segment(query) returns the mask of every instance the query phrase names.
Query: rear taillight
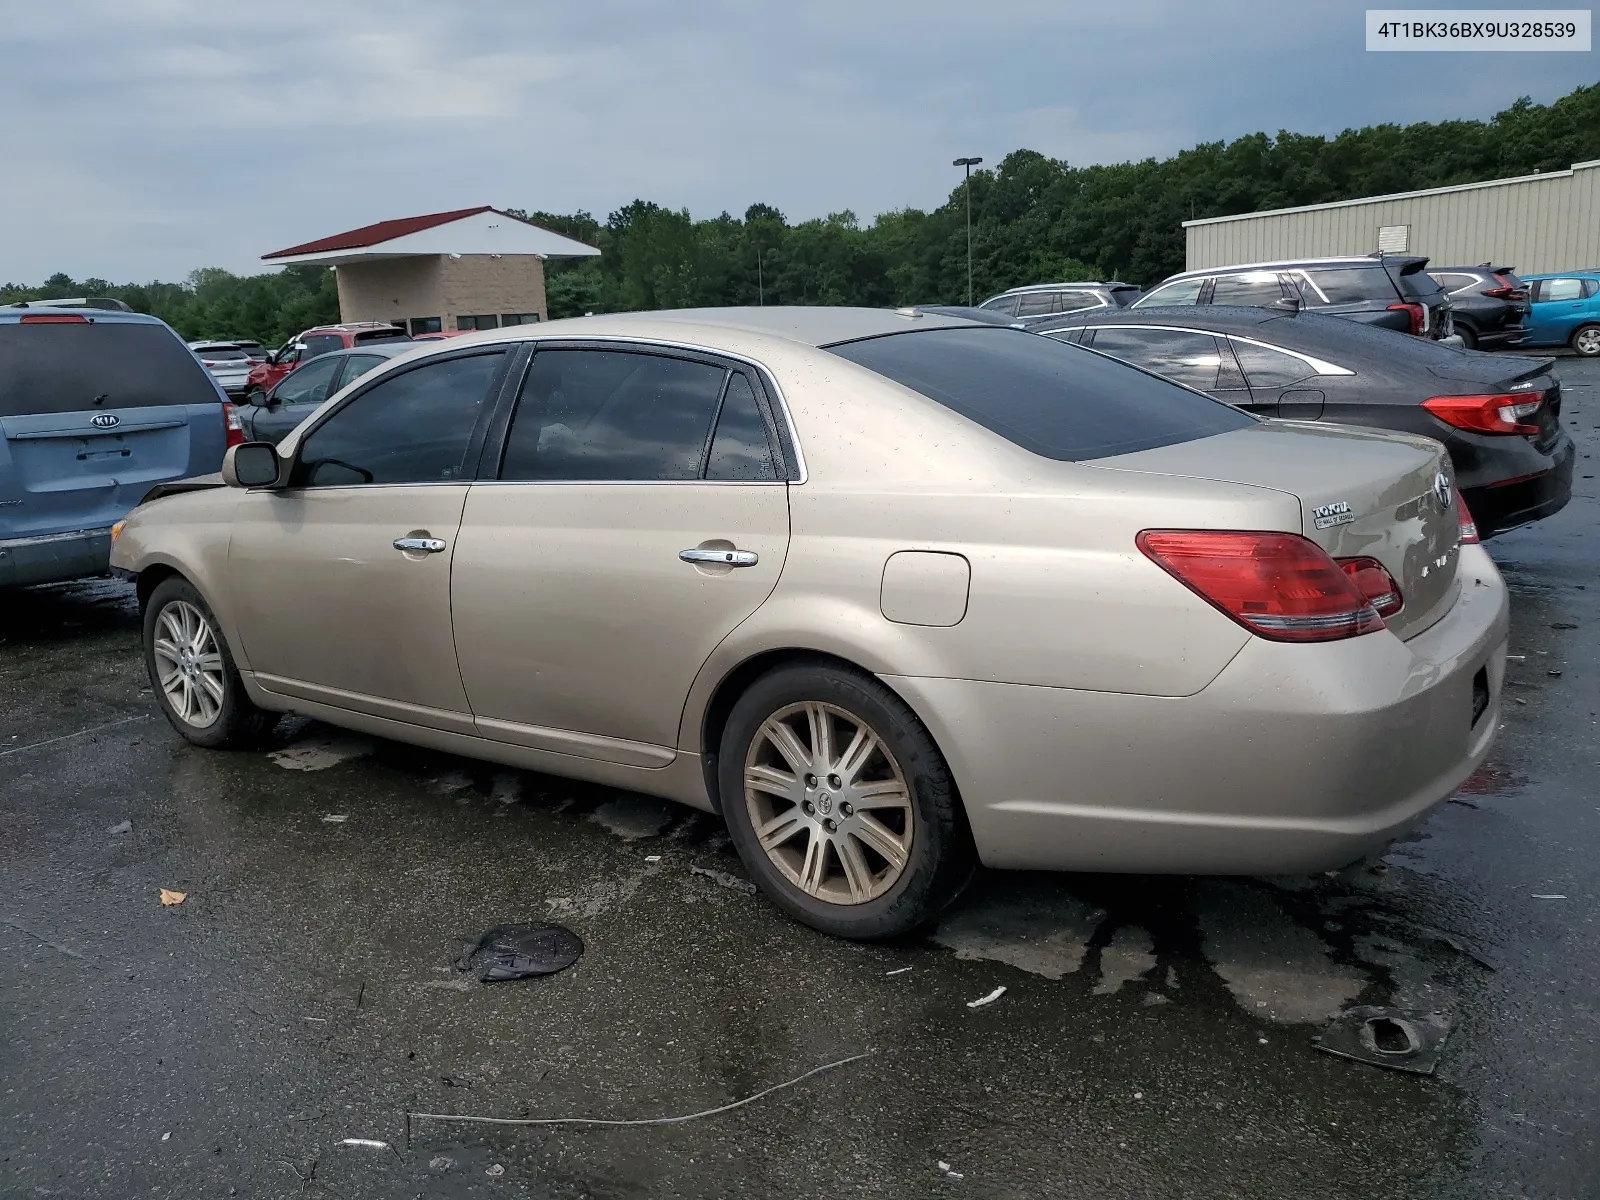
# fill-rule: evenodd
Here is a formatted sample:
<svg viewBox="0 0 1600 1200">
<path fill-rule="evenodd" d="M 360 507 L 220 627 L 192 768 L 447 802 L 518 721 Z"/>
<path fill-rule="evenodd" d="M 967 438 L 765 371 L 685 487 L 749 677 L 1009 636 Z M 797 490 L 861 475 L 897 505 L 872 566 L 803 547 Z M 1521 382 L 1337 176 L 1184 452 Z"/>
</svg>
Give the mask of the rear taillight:
<svg viewBox="0 0 1600 1200">
<path fill-rule="evenodd" d="M 235 406 L 231 403 L 224 402 L 223 407 L 226 432 L 226 447 L 243 444 L 246 440 L 242 419 Z"/>
<path fill-rule="evenodd" d="M 1507 279 L 1504 275 L 1496 274 L 1494 278 L 1497 286 L 1483 291 L 1482 294 L 1488 297 L 1509 300 L 1518 300 L 1526 297 L 1526 290 Z"/>
<path fill-rule="evenodd" d="M 1455 501 L 1460 532 L 1460 540 L 1462 544 L 1480 544 L 1480 539 L 1474 519 L 1459 489 L 1455 490 Z"/>
<path fill-rule="evenodd" d="M 1542 396 L 1525 393 L 1483 395 L 1439 396 L 1424 400 L 1422 406 L 1445 423 L 1460 429 L 1482 433 L 1536 435 L 1541 432 L 1537 425 L 1524 423 L 1522 419 L 1536 414 L 1542 402 Z"/>
<path fill-rule="evenodd" d="M 1353 578 L 1312 541 L 1292 533 L 1185 530 L 1145 530 L 1136 539 L 1141 552 L 1191 590 L 1256 635 L 1270 640 L 1289 642 L 1319 642 L 1344 639 L 1384 629 L 1384 621 Z"/>
<path fill-rule="evenodd" d="M 1421 303 L 1401 303 L 1388 305 L 1388 311 L 1402 311 L 1408 314 L 1410 322 L 1410 328 L 1409 332 L 1413 335 L 1420 335 L 1427 331 L 1427 308 Z"/>
<path fill-rule="evenodd" d="M 1398 585 L 1382 563 L 1374 558 L 1364 557 L 1342 558 L 1337 560 L 1339 566 L 1381 617 L 1388 618 L 1399 612 L 1403 606 L 1403 597 Z"/>
<path fill-rule="evenodd" d="M 72 314 L 37 314 L 21 316 L 20 323 L 26 324 L 86 324 L 90 322 L 84 316 Z"/>
</svg>

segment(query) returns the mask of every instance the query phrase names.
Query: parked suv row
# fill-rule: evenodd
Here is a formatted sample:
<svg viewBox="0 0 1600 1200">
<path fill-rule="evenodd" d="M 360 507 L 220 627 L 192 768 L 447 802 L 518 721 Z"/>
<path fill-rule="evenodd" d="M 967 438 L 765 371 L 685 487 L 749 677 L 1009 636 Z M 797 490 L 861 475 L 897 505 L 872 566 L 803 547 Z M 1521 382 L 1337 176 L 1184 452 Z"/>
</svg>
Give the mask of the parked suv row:
<svg viewBox="0 0 1600 1200">
<path fill-rule="evenodd" d="M 1301 259 L 1201 269 L 1173 275 L 1131 305 L 1135 308 L 1198 305 L 1225 305 L 1295 309 L 1305 308 L 1434 340 L 1453 338 L 1452 304 L 1444 289 L 1424 270 L 1429 259 L 1417 256 L 1373 255 Z"/>
</svg>

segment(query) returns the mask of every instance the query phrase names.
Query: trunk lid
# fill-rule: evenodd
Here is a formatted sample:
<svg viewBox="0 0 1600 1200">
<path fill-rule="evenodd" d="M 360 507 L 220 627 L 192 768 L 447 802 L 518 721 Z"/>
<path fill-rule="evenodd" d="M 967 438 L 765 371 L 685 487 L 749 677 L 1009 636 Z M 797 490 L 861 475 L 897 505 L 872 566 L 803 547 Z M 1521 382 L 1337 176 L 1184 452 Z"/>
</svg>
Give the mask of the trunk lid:
<svg viewBox="0 0 1600 1200">
<path fill-rule="evenodd" d="M 1402 640 L 1421 632 L 1441 618 L 1456 601 L 1460 535 L 1454 504 L 1453 474 L 1442 446 L 1426 438 L 1318 424 L 1271 421 L 1248 429 L 1098 462 L 1099 466 L 1190 476 L 1269 488 L 1295 496 L 1301 508 L 1301 533 L 1335 558 L 1372 557 L 1381 563 L 1401 588 L 1405 606 L 1385 622 Z"/>
</svg>

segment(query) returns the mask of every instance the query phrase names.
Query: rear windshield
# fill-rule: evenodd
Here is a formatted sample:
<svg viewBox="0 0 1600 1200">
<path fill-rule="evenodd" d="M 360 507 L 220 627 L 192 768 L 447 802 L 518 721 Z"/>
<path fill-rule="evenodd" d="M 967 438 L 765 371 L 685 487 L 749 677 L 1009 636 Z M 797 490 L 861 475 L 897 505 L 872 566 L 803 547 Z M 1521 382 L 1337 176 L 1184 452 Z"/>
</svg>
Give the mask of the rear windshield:
<svg viewBox="0 0 1600 1200">
<path fill-rule="evenodd" d="M 408 341 L 412 340 L 408 334 L 400 329 L 358 333 L 354 335 L 354 342 L 360 344 L 378 341 Z"/>
<path fill-rule="evenodd" d="M 212 349 L 204 348 L 194 351 L 201 359 L 209 361 L 248 361 L 248 356 L 244 351 L 232 348 L 222 349 Z"/>
<path fill-rule="evenodd" d="M 0 416 L 106 410 L 164 405 L 216 404 L 221 401 L 212 378 L 183 342 L 163 325 L 99 321 L 91 323 L 51 324 L 0 323 Z"/>
<path fill-rule="evenodd" d="M 827 347 L 832 352 L 922 394 L 1036 454 L 1061 461 L 1089 460 L 1141 451 L 1219 434 L 1255 424 L 1253 416 L 1120 362 L 1052 339 L 996 325 L 972 328 L 911 331 Z"/>
<path fill-rule="evenodd" d="M 1424 270 L 1418 270 L 1402 275 L 1396 268 L 1397 282 L 1401 295 L 1409 299 L 1431 299 L 1442 294 L 1443 288 L 1433 277 Z"/>
</svg>

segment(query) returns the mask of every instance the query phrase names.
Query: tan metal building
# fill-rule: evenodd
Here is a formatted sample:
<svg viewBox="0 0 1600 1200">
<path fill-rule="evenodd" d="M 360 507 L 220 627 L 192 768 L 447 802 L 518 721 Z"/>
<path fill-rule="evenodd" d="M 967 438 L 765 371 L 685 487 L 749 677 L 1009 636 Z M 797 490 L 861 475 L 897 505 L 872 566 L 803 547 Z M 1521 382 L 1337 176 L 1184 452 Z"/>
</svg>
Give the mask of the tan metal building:
<svg viewBox="0 0 1600 1200">
<path fill-rule="evenodd" d="M 342 321 L 390 321 L 413 334 L 496 328 L 548 319 L 543 267 L 545 258 L 599 255 L 600 250 L 488 206 L 385 221 L 264 255 L 267 263 L 329 266 L 335 268 Z"/>
<path fill-rule="evenodd" d="M 1562 171 L 1302 207 L 1185 221 L 1187 270 L 1313 256 L 1364 254 L 1378 251 L 1427 255 L 1434 265 L 1471 265 L 1486 262 L 1515 267 L 1520 273 L 1541 273 L 1600 266 L 1600 160 L 1576 164 Z"/>
</svg>

